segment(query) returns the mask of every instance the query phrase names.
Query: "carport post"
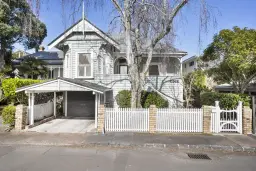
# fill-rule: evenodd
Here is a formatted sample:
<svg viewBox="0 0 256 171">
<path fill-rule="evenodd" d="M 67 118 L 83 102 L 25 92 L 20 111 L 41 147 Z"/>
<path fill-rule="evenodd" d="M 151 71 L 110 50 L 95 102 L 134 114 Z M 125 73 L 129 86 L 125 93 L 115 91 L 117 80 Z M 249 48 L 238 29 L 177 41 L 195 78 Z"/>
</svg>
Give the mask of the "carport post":
<svg viewBox="0 0 256 171">
<path fill-rule="evenodd" d="M 65 91 L 65 117 L 67 117 L 67 100 L 68 96 L 67 95 L 67 91 Z"/>
<path fill-rule="evenodd" d="M 30 106 L 31 104 L 30 115 L 30 125 L 34 125 L 34 93 L 32 93 L 31 103 Z"/>
<path fill-rule="evenodd" d="M 97 128 L 97 124 L 98 114 L 98 93 L 95 93 L 95 128 Z"/>
<path fill-rule="evenodd" d="M 54 92 L 54 117 L 56 117 L 56 92 Z"/>
</svg>

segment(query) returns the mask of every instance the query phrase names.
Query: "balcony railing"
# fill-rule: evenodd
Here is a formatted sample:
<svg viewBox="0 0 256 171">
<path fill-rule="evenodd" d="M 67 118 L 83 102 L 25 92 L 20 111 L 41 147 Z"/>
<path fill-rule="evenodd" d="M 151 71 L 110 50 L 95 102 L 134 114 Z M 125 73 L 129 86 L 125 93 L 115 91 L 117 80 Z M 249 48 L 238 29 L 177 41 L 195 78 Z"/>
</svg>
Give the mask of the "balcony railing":
<svg viewBox="0 0 256 171">
<path fill-rule="evenodd" d="M 94 81 L 97 83 L 107 84 L 111 84 L 117 82 L 125 81 L 129 81 L 129 78 L 127 74 L 110 74 L 106 75 L 102 74 L 95 74 Z M 147 76 L 146 79 L 146 83 L 150 83 L 156 86 L 157 88 L 159 84 L 164 84 L 162 83 L 167 82 L 178 83 L 180 78 L 179 76 L 175 74 L 176 75 L 160 76 Z"/>
</svg>

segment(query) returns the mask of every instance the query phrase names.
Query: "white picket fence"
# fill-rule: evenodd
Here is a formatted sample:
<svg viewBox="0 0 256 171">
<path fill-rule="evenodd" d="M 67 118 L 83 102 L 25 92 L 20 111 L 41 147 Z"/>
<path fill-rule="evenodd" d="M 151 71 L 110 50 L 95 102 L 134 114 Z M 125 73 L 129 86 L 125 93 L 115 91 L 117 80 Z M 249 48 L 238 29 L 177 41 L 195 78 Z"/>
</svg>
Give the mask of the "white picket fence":
<svg viewBox="0 0 256 171">
<path fill-rule="evenodd" d="M 166 108 L 162 109 L 158 109 L 156 116 L 156 131 L 159 132 L 203 132 L 203 114 L 202 109 L 197 109 L 183 108 L 179 109 Z M 114 132 L 149 132 L 149 109 L 142 109 L 120 108 L 105 108 L 105 131 Z"/>
<path fill-rule="evenodd" d="M 156 121 L 156 131 L 161 132 L 203 132 L 203 110 L 198 108 L 163 108 L 157 110 Z"/>
<path fill-rule="evenodd" d="M 211 130 L 213 133 L 230 132 L 234 133 L 236 132 L 242 134 L 242 102 L 239 102 L 237 108 L 233 109 L 220 109 L 218 100 L 215 102 L 215 106 L 212 111 L 211 116 Z"/>
<path fill-rule="evenodd" d="M 149 130 L 149 109 L 141 109 L 123 108 L 106 108 L 105 111 L 105 131 L 116 132 L 148 132 Z"/>
<path fill-rule="evenodd" d="M 49 102 L 41 104 L 34 105 L 34 120 L 37 120 L 35 121 L 41 120 L 52 115 L 53 115 L 54 105 L 52 101 L 49 101 Z M 29 122 L 29 115 L 27 115 L 27 125 Z M 31 109 L 30 110 L 28 106 L 28 113 Z"/>
</svg>

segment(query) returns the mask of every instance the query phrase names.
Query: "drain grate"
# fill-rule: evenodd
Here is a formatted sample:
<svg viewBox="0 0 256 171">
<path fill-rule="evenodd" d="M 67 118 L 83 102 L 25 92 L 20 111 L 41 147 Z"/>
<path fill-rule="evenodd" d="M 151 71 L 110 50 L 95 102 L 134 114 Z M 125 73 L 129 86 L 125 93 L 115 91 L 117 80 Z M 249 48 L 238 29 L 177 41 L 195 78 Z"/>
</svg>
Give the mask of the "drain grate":
<svg viewBox="0 0 256 171">
<path fill-rule="evenodd" d="M 192 159 L 200 159 L 211 160 L 211 159 L 207 154 L 193 153 L 187 153 L 188 157 Z"/>
</svg>

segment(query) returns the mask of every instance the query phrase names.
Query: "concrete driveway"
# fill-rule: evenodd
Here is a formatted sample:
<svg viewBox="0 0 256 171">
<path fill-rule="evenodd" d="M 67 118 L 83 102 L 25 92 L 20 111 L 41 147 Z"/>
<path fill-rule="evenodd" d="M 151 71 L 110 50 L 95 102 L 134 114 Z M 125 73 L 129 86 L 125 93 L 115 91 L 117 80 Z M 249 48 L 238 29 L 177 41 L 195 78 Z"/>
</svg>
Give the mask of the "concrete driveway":
<svg viewBox="0 0 256 171">
<path fill-rule="evenodd" d="M 39 132 L 54 133 L 79 133 L 94 132 L 95 130 L 95 121 L 81 118 L 68 118 L 70 119 L 65 118 L 63 119 L 55 119 L 37 126 L 29 129 L 27 131 Z"/>
</svg>

